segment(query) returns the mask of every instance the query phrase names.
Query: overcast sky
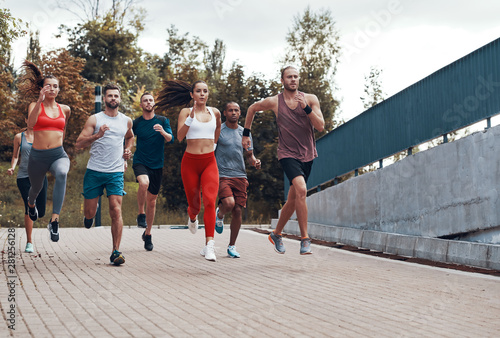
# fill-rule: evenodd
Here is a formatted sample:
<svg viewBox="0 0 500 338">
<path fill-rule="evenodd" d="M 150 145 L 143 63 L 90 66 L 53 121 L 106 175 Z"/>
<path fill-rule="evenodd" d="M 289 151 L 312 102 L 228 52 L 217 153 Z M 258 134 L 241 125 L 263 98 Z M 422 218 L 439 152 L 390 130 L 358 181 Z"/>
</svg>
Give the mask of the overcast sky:
<svg viewBox="0 0 500 338">
<path fill-rule="evenodd" d="M 184 1 L 156 0 L 142 0 L 139 5 L 147 10 L 146 28 L 140 39 L 140 47 L 149 52 L 163 54 L 166 50 L 166 29 L 173 23 L 181 33 L 189 32 L 191 36 L 198 36 L 211 46 L 216 39 L 222 39 L 226 46 L 226 69 L 236 60 L 244 66 L 247 76 L 254 72 L 261 73 L 267 78 L 279 78 L 277 60 L 282 57 L 286 45 L 285 36 L 292 26 L 294 17 L 302 14 L 308 5 L 315 11 L 324 8 L 330 9 L 340 35 L 344 53 L 336 75 L 337 98 L 342 100 L 342 118 L 348 120 L 363 111 L 361 99 L 365 82 L 364 76 L 368 74 L 371 66 L 375 66 L 383 70 L 382 83 L 387 96 L 391 96 L 459 58 L 500 37 L 500 1 L 496 0 L 331 0 L 188 0 Z M 56 8 L 56 0 L 0 0 L 0 7 L 11 9 L 13 16 L 30 22 L 33 30 L 39 29 L 42 48 L 48 50 L 64 46 L 65 42 L 53 36 L 60 24 L 75 25 L 80 19 L 66 11 Z M 21 39 L 14 44 L 16 65 L 26 56 L 27 39 Z M 111 3 L 111 0 L 101 0 L 101 4 Z"/>
</svg>

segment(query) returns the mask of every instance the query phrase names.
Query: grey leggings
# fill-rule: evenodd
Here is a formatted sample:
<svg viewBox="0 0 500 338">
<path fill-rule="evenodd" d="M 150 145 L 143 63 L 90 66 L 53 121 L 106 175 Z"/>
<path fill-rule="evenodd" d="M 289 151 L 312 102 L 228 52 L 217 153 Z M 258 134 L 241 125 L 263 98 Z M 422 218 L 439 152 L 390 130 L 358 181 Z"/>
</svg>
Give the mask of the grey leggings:
<svg viewBox="0 0 500 338">
<path fill-rule="evenodd" d="M 62 146 L 56 148 L 41 150 L 32 148 L 30 153 L 28 165 L 28 173 L 31 185 L 28 200 L 29 204 L 33 205 L 43 186 L 43 182 L 46 174 L 49 170 L 55 178 L 55 182 L 52 197 L 53 195 L 53 214 L 60 214 L 65 195 L 67 174 L 70 166 L 70 161 Z"/>
</svg>

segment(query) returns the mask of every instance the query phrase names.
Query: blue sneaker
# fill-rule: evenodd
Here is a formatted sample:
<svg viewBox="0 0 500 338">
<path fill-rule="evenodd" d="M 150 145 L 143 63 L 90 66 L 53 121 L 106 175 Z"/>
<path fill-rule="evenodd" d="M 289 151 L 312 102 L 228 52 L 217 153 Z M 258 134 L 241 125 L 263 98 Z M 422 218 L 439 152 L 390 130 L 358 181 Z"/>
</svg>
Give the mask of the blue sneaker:
<svg viewBox="0 0 500 338">
<path fill-rule="evenodd" d="M 280 254 L 284 254 L 286 250 L 283 244 L 282 237 L 281 235 L 277 235 L 273 232 L 271 232 L 268 238 L 271 243 L 274 244 L 274 248 L 276 252 Z"/>
<path fill-rule="evenodd" d="M 224 224 L 223 222 L 223 218 L 221 219 L 218 218 L 219 210 L 219 208 L 217 208 L 216 211 L 216 218 L 215 229 L 218 234 L 221 234 L 223 231 Z"/>
<path fill-rule="evenodd" d="M 232 258 L 240 258 L 240 254 L 236 251 L 236 249 L 234 245 L 233 246 L 229 245 L 227 249 L 228 256 Z"/>
<path fill-rule="evenodd" d="M 305 239 L 301 239 L 301 241 L 300 254 L 303 255 L 312 254 L 311 247 L 311 239 L 309 238 L 303 238 Z"/>
<path fill-rule="evenodd" d="M 29 243 L 29 241 L 26 245 L 25 252 L 28 253 L 33 253 L 34 251 L 34 249 L 32 243 Z"/>
</svg>

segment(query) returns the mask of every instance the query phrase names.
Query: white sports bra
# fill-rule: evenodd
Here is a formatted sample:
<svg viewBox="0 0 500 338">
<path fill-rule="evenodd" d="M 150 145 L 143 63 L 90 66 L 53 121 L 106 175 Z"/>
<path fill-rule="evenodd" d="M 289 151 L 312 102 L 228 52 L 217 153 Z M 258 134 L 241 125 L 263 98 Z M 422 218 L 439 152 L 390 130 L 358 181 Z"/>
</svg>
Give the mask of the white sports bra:
<svg viewBox="0 0 500 338">
<path fill-rule="evenodd" d="M 196 117 L 196 113 L 189 129 L 186 135 L 186 139 L 214 139 L 215 137 L 216 123 L 216 119 L 211 107 L 207 107 L 209 112 L 211 116 L 211 120 L 207 122 L 202 122 L 198 121 Z"/>
</svg>

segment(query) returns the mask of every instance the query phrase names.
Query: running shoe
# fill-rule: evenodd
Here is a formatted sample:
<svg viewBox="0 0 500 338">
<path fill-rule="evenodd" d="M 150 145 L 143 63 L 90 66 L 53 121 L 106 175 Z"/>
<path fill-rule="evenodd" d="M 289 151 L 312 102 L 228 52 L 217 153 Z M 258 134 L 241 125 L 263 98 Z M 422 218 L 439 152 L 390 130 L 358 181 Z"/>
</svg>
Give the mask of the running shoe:
<svg viewBox="0 0 500 338">
<path fill-rule="evenodd" d="M 215 244 L 214 240 L 210 240 L 202 249 L 200 252 L 200 255 L 205 257 L 206 260 L 212 261 L 216 261 L 215 248 L 214 246 Z"/>
<path fill-rule="evenodd" d="M 110 262 L 115 265 L 121 265 L 121 264 L 125 263 L 125 259 L 122 253 L 116 250 L 114 250 L 110 257 Z"/>
<path fill-rule="evenodd" d="M 142 238 L 144 242 L 144 247 L 147 251 L 151 251 L 153 250 L 152 235 L 146 235 L 144 230 L 144 232 L 142 236 Z"/>
<path fill-rule="evenodd" d="M 29 241 L 26 245 L 25 252 L 28 253 L 33 253 L 34 251 L 34 249 L 32 243 L 29 243 Z"/>
<path fill-rule="evenodd" d="M 139 214 L 137 217 L 137 226 L 140 228 L 145 228 L 147 227 L 146 218 L 146 214 Z"/>
<path fill-rule="evenodd" d="M 50 233 L 50 237 L 51 241 L 56 242 L 59 240 L 59 224 L 58 219 L 53 220 L 55 221 L 49 222 L 48 227 L 48 229 Z"/>
<path fill-rule="evenodd" d="M 228 256 L 232 258 L 240 258 L 240 254 L 236 251 L 236 249 L 234 245 L 233 246 L 229 245 L 227 249 Z"/>
<path fill-rule="evenodd" d="M 28 206 L 28 213 L 29 217 L 32 221 L 36 221 L 38 218 L 38 212 L 36 206 L 36 204 L 33 208 Z"/>
<path fill-rule="evenodd" d="M 311 239 L 309 238 L 303 238 L 305 239 L 301 239 L 301 241 L 300 254 L 303 255 L 312 254 L 311 245 Z"/>
<path fill-rule="evenodd" d="M 219 209 L 217 206 L 216 213 L 216 218 L 215 229 L 218 234 L 221 234 L 223 231 L 224 227 L 223 218 L 221 219 L 218 218 L 219 210 Z"/>
<path fill-rule="evenodd" d="M 94 218 L 88 219 L 84 216 L 84 222 L 83 220 L 85 228 L 89 229 L 93 226 L 94 222 Z"/>
<path fill-rule="evenodd" d="M 286 250 L 283 244 L 282 237 L 281 235 L 277 235 L 273 232 L 271 232 L 268 238 L 271 243 L 274 244 L 274 248 L 276 252 L 280 254 L 284 254 Z"/>
<path fill-rule="evenodd" d="M 188 216 L 188 227 L 192 234 L 195 234 L 198 228 L 198 220 L 197 215 L 195 221 L 192 221 Z"/>
</svg>

